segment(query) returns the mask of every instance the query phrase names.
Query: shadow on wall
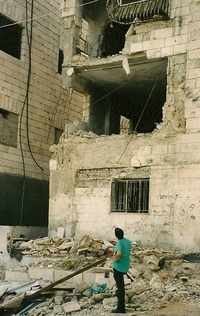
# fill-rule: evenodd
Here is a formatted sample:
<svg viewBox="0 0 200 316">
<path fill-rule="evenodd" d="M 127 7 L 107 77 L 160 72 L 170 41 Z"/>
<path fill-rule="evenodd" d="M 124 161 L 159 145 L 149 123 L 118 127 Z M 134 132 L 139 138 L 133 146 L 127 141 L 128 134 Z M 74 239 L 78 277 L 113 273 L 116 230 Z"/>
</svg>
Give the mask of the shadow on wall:
<svg viewBox="0 0 200 316">
<path fill-rule="evenodd" d="M 48 181 L 43 180 L 39 180 L 31 178 L 26 178 L 25 191 L 24 208 L 22 213 L 21 210 L 21 204 L 23 177 L 6 174 L 0 174 L 0 188 L 1 186 L 0 197 L 1 202 L 0 205 L 0 225 L 15 226 L 15 225 L 26 226 L 33 226 L 48 227 L 48 214 L 49 186 Z"/>
</svg>

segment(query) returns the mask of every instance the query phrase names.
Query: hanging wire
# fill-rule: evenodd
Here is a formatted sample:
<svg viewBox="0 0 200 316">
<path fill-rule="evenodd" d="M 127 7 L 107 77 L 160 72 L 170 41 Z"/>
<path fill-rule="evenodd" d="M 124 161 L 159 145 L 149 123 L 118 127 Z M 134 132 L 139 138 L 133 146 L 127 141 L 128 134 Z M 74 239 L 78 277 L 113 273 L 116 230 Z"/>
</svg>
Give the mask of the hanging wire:
<svg viewBox="0 0 200 316">
<path fill-rule="evenodd" d="M 35 16 L 33 19 L 33 17 L 29 19 L 24 18 L 26 19 L 24 20 L 18 21 L 11 23 L 1 26 L 0 25 L 0 29 L 11 27 L 16 25 L 25 23 L 26 24 L 33 21 L 38 21 L 43 19 L 43 18 L 53 14 L 54 13 L 47 13 L 49 14 L 44 14 L 39 16 Z M 102 0 L 92 0 L 94 1 L 90 1 L 86 3 L 80 4 L 79 7 L 82 7 L 90 5 L 101 1 Z M 67 9 L 73 8 L 75 7 L 67 7 Z M 3 2 L 6 0 L 1 1 Z"/>
<path fill-rule="evenodd" d="M 158 81 L 156 80 L 153 85 L 149 93 L 143 108 L 141 112 L 139 117 L 135 126 L 134 132 L 136 132 L 139 125 L 146 109 L 149 103 L 153 93 L 156 87 Z M 127 142 L 126 146 L 120 156 L 117 161 L 119 163 L 123 156 L 127 150 L 132 140 L 134 134 L 133 133 L 130 137 L 129 141 Z"/>
</svg>

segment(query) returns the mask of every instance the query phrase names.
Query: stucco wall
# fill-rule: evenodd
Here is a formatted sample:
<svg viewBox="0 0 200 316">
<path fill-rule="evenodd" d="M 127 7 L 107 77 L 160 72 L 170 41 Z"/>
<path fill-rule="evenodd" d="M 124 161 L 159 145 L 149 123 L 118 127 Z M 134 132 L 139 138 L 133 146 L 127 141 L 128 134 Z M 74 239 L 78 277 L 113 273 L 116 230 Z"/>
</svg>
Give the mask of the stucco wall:
<svg viewBox="0 0 200 316">
<path fill-rule="evenodd" d="M 123 54 L 133 55 L 141 51 L 146 53 L 148 59 L 168 57 L 168 69 L 167 98 L 163 110 L 163 123 L 154 133 L 145 135 L 120 135 L 106 137 L 82 138 L 74 137 L 66 138 L 54 154 L 50 163 L 51 173 L 50 208 L 50 234 L 54 234 L 58 226 L 65 226 L 67 234 L 77 234 L 92 233 L 102 238 L 112 238 L 112 225 L 119 224 L 126 230 L 128 236 L 135 240 L 141 240 L 145 243 L 194 250 L 199 249 L 200 243 L 199 225 L 200 221 L 199 209 L 200 197 L 199 189 L 200 179 L 200 159 L 199 126 L 200 114 L 199 110 L 200 100 L 200 63 L 198 58 L 200 50 L 200 4 L 198 0 L 177 1 L 173 0 L 171 4 L 171 20 L 162 22 L 160 21 L 147 23 L 136 26 L 136 34 L 128 33 Z M 145 168 L 150 177 L 150 207 L 149 214 L 118 214 L 110 213 L 110 199 L 111 181 L 114 174 L 120 177 L 131 176 L 135 177 Z M 84 179 L 80 180 L 79 173 L 84 174 Z"/>
</svg>

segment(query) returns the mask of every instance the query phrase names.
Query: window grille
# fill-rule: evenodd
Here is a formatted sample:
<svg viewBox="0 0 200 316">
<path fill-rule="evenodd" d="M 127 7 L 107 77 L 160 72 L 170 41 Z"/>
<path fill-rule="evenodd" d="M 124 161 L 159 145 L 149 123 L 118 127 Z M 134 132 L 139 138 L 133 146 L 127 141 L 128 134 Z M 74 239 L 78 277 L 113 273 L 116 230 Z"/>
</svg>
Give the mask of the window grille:
<svg viewBox="0 0 200 316">
<path fill-rule="evenodd" d="M 111 193 L 111 212 L 125 212 L 144 213 L 148 213 L 149 207 L 149 178 L 141 178 L 137 179 L 125 179 L 115 180 L 112 182 Z"/>
</svg>

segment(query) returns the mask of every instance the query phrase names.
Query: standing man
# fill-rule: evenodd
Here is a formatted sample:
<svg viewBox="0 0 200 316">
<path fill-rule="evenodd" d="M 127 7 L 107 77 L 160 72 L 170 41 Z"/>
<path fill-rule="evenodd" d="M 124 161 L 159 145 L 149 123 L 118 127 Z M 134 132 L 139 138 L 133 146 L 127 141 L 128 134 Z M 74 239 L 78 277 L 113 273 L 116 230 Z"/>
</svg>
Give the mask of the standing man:
<svg viewBox="0 0 200 316">
<path fill-rule="evenodd" d="M 112 268 L 113 266 L 113 273 L 116 284 L 117 289 L 116 293 L 118 301 L 117 308 L 111 312 L 115 313 L 126 313 L 125 306 L 125 294 L 124 279 L 124 275 L 128 272 L 130 264 L 131 245 L 131 241 L 125 238 L 124 239 L 124 234 L 123 230 L 119 228 L 115 228 L 115 235 L 118 241 L 117 242 L 114 248 L 113 261 Z"/>
</svg>

